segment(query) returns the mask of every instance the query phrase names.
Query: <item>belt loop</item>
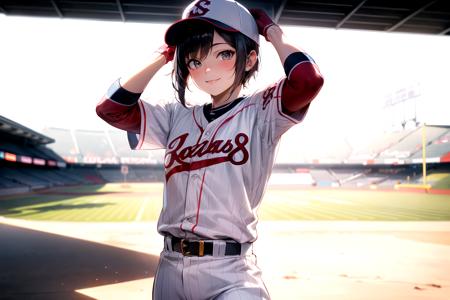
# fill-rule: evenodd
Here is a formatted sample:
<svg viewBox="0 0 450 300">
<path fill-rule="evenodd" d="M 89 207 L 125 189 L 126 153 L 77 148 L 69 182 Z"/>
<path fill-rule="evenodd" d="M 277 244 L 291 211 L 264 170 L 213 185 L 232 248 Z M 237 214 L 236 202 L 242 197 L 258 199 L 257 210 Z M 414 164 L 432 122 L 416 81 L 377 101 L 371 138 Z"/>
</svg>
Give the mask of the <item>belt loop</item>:
<svg viewBox="0 0 450 300">
<path fill-rule="evenodd" d="M 222 240 L 220 240 L 219 243 L 219 256 L 225 256 L 226 248 L 226 241 Z"/>
<path fill-rule="evenodd" d="M 165 236 L 164 241 L 165 245 L 165 249 L 169 251 L 173 251 L 172 247 L 171 238 L 170 236 Z"/>
<path fill-rule="evenodd" d="M 248 254 L 252 254 L 253 252 L 253 243 L 242 243 L 241 246 L 241 251 L 240 255 L 243 256 L 247 255 Z M 249 252 L 251 251 L 251 253 L 247 253 Z"/>
<path fill-rule="evenodd" d="M 219 244 L 214 241 L 213 242 L 213 254 L 212 254 L 214 257 L 219 256 Z"/>
</svg>

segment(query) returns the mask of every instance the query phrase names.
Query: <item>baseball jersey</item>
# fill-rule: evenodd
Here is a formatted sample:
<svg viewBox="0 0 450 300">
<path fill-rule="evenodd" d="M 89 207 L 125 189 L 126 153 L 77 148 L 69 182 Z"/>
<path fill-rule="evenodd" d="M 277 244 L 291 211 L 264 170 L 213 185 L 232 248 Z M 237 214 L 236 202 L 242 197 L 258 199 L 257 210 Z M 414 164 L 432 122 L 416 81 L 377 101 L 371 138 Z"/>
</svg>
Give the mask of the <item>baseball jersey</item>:
<svg viewBox="0 0 450 300">
<path fill-rule="evenodd" d="M 177 237 L 191 239 L 232 239 L 241 243 L 252 242 L 257 239 L 258 210 L 272 169 L 278 143 L 283 133 L 296 124 L 302 121 L 309 108 L 309 104 L 297 112 L 289 115 L 284 113 L 281 106 L 281 93 L 286 77 L 266 88 L 255 92 L 241 100 L 231 109 L 209 123 L 203 112 L 203 104 L 186 108 L 178 102 L 162 104 L 151 104 L 139 99 L 140 115 L 140 132 L 136 134 L 138 144 L 130 143 L 131 148 L 137 150 L 166 149 L 164 162 L 165 176 L 163 204 L 158 223 L 158 232 L 163 235 L 169 234 Z"/>
</svg>

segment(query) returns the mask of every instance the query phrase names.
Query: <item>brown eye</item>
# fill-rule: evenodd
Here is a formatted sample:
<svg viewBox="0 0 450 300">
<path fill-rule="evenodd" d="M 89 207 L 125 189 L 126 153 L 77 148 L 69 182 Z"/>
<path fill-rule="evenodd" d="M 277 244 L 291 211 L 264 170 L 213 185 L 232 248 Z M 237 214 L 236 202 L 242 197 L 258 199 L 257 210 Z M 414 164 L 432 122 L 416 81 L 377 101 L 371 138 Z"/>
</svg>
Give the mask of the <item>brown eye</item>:
<svg viewBox="0 0 450 300">
<path fill-rule="evenodd" d="M 220 56 L 220 59 L 224 60 L 228 60 L 232 59 L 233 55 L 234 55 L 234 51 L 230 50 L 224 50 L 226 51 L 221 51 L 218 56 L 219 58 Z"/>
</svg>

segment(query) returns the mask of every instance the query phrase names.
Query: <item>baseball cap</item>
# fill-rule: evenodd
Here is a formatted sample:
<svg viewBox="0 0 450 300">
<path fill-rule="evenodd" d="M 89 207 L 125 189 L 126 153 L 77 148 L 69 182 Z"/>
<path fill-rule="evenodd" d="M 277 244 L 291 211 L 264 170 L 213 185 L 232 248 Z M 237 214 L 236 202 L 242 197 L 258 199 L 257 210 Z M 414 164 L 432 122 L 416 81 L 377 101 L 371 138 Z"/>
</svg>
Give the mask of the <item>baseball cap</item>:
<svg viewBox="0 0 450 300">
<path fill-rule="evenodd" d="M 259 45 L 259 35 L 257 25 L 251 13 L 241 4 L 233 0 L 196 0 L 189 4 L 184 11 L 182 15 L 182 19 L 172 24 L 167 30 L 165 36 L 165 41 L 169 46 L 174 46 L 189 34 L 192 24 L 207 22 L 217 27 L 226 31 L 236 32 L 240 32 L 254 41 Z"/>
</svg>

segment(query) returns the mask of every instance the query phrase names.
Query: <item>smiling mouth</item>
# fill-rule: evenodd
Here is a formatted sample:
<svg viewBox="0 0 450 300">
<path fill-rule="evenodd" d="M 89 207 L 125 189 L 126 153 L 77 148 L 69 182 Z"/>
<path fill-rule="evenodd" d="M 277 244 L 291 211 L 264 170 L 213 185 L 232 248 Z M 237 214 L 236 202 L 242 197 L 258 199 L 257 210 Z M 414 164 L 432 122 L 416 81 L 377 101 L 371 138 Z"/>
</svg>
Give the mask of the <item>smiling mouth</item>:
<svg viewBox="0 0 450 300">
<path fill-rule="evenodd" d="M 220 78 L 217 79 L 204 81 L 207 83 L 213 83 L 219 80 Z"/>
</svg>

